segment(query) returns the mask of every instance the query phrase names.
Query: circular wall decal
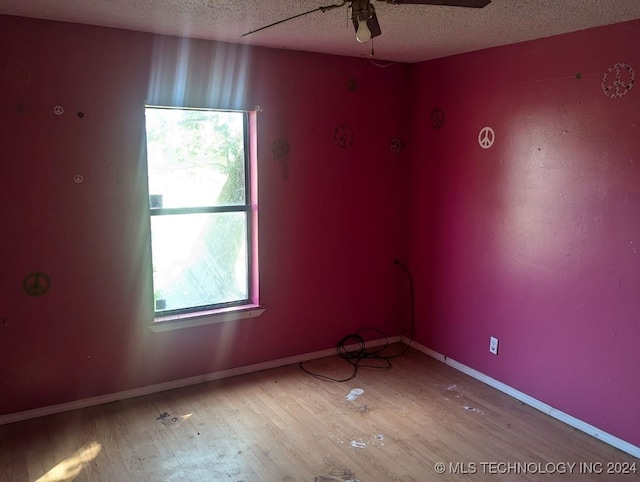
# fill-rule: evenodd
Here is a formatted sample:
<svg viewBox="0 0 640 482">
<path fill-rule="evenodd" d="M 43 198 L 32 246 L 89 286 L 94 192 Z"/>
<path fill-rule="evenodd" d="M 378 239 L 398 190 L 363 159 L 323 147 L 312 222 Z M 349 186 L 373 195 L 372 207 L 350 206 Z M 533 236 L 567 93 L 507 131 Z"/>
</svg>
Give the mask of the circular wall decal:
<svg viewBox="0 0 640 482">
<path fill-rule="evenodd" d="M 354 135 L 353 131 L 349 125 L 340 124 L 334 131 L 334 139 L 340 148 L 347 148 L 351 146 L 353 142 Z"/>
<path fill-rule="evenodd" d="M 445 116 L 444 111 L 438 108 L 435 108 L 431 113 L 431 120 L 432 128 L 435 129 L 439 129 L 443 127 L 445 120 Z"/>
<path fill-rule="evenodd" d="M 494 130 L 490 127 L 485 127 L 480 130 L 478 137 L 478 142 L 480 146 L 484 149 L 491 148 L 495 140 L 495 134 Z"/>
<path fill-rule="evenodd" d="M 34 272 L 27 275 L 23 281 L 23 289 L 26 294 L 30 296 L 40 296 L 46 294 L 49 290 L 51 284 L 50 279 L 46 274 L 39 272 Z"/>
<path fill-rule="evenodd" d="M 402 149 L 403 146 L 401 140 L 397 138 L 393 138 L 395 139 L 391 139 L 389 146 L 391 152 L 395 153 L 399 153 Z"/>
<path fill-rule="evenodd" d="M 73 179 L 75 183 L 79 184 L 83 182 L 83 176 L 80 174 L 76 174 Z"/>
<path fill-rule="evenodd" d="M 628 64 L 618 63 L 609 68 L 603 75 L 602 84 L 602 89 L 605 95 L 611 98 L 621 98 L 629 92 L 633 86 L 635 78 L 634 70 Z"/>
<path fill-rule="evenodd" d="M 53 111 L 55 112 L 53 113 L 59 116 L 64 114 L 64 108 L 61 106 L 55 106 Z"/>
</svg>

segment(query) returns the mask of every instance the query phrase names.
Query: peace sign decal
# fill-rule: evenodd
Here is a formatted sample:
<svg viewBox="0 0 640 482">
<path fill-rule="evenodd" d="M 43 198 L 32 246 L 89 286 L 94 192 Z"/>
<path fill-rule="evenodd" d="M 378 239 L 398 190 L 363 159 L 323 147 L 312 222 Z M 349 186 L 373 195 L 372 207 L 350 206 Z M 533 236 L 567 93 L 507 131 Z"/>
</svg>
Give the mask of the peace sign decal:
<svg viewBox="0 0 640 482">
<path fill-rule="evenodd" d="M 39 272 L 35 272 L 26 276 L 23 282 L 23 289 L 26 294 L 30 296 L 40 296 L 46 294 L 49 290 L 51 284 L 50 279 L 46 274 Z"/>
<path fill-rule="evenodd" d="M 443 127 L 445 119 L 445 115 L 443 110 L 436 108 L 431 113 L 431 120 L 432 128 L 435 129 L 439 129 Z"/>
<path fill-rule="evenodd" d="M 493 144 L 495 140 L 495 133 L 491 127 L 485 127 L 480 130 L 478 137 L 478 142 L 480 146 L 484 149 L 489 149 Z"/>
<path fill-rule="evenodd" d="M 602 81 L 602 87 L 604 94 L 611 98 L 621 98 L 629 92 L 633 86 L 635 78 L 635 73 L 629 64 L 619 63 L 611 67 L 604 73 Z"/>
</svg>

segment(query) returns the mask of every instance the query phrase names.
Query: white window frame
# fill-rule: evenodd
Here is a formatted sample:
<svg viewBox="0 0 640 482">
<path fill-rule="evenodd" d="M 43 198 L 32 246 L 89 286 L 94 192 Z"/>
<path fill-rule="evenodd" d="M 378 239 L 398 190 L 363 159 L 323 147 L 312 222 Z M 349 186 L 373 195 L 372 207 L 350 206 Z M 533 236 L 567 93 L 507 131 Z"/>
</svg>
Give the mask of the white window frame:
<svg viewBox="0 0 640 482">
<path fill-rule="evenodd" d="M 204 212 L 228 212 L 239 211 L 246 212 L 247 220 L 248 280 L 248 300 L 197 309 L 186 309 L 172 314 L 160 315 L 156 312 L 153 291 L 151 299 L 154 315 L 149 327 L 153 332 L 161 332 L 257 317 L 266 310 L 259 302 L 258 234 L 257 173 L 257 111 L 230 111 L 243 113 L 245 117 L 244 121 L 245 177 L 245 204 L 241 210 L 236 206 L 230 208 L 218 207 L 205 210 Z M 162 209 L 152 208 L 149 202 L 149 235 L 150 229 L 151 217 L 156 215 L 171 214 L 188 214 L 192 212 L 203 212 L 202 208 L 168 209 Z M 189 107 L 161 106 L 147 104 L 144 108 L 159 108 L 191 110 L 225 111 L 220 109 L 197 109 Z M 153 284 L 153 266 L 150 273 L 152 286 Z M 146 200 L 149 200 L 149 192 L 147 192 Z M 149 236 L 149 249 L 152 241 Z"/>
</svg>

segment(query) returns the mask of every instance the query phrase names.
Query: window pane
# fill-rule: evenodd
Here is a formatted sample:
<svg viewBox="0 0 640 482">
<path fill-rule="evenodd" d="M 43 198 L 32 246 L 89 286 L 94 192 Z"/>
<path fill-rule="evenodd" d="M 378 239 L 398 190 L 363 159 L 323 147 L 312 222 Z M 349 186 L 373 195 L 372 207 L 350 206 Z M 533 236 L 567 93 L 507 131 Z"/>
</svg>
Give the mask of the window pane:
<svg viewBox="0 0 640 482">
<path fill-rule="evenodd" d="M 248 292 L 247 214 L 243 212 L 228 212 L 224 213 L 151 216 L 154 295 L 157 312 L 170 311 L 247 300 Z"/>
<path fill-rule="evenodd" d="M 245 189 L 244 114 L 239 112 L 225 112 L 197 110 L 146 108 L 147 153 L 148 161 L 149 191 L 151 198 L 151 207 L 176 208 L 191 207 L 241 205 L 245 203 Z"/>
</svg>

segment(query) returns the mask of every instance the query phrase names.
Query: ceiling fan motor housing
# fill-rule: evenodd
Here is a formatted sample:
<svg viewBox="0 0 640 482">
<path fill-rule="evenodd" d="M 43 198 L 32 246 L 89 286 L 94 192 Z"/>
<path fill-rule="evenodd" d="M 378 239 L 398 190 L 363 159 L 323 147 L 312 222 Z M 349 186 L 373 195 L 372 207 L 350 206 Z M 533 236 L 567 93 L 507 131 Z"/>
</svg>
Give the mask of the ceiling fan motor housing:
<svg viewBox="0 0 640 482">
<path fill-rule="evenodd" d="M 366 21 L 367 27 L 371 33 L 370 38 L 372 38 L 381 35 L 381 30 L 374 7 L 370 0 L 351 0 L 351 16 L 354 27 L 357 33 L 359 29 L 359 23 L 362 21 Z"/>
</svg>

